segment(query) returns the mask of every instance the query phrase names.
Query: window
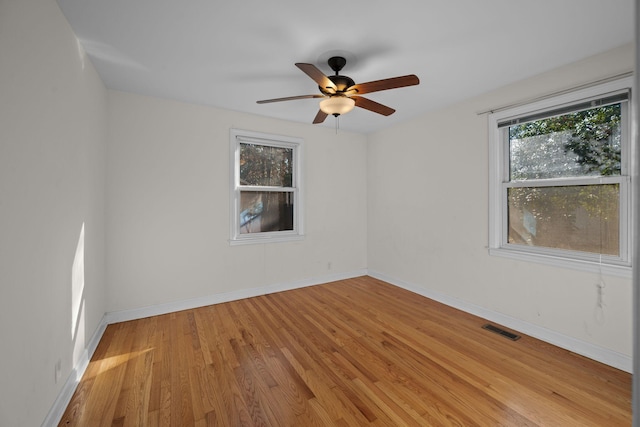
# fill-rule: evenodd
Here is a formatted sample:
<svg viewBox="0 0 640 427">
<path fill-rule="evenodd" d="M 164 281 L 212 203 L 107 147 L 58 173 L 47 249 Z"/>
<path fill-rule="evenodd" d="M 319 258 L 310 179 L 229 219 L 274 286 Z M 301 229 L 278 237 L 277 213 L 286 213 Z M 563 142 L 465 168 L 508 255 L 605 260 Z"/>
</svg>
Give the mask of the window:
<svg viewBox="0 0 640 427">
<path fill-rule="evenodd" d="M 606 271 L 611 274 L 630 275 L 631 226 L 630 179 L 630 124 L 629 103 L 631 79 L 624 79 L 565 94 L 491 114 L 489 118 L 490 140 L 490 254 L 541 262 L 593 271 Z"/>
<path fill-rule="evenodd" d="M 293 240 L 302 238 L 300 173 L 301 139 L 232 129 L 230 134 L 231 170 L 231 244 L 269 242 Z"/>
</svg>

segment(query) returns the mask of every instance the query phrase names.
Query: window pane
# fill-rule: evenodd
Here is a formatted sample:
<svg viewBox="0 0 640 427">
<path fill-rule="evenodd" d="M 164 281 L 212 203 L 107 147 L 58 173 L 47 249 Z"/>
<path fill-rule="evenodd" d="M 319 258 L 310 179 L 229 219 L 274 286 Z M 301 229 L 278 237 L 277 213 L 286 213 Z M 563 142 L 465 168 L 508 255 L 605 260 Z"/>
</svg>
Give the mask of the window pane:
<svg viewBox="0 0 640 427">
<path fill-rule="evenodd" d="M 621 133 L 620 129 L 621 111 L 621 104 L 610 105 L 544 119 L 509 127 L 510 175 L 510 180 L 543 179 L 562 177 L 621 175 Z"/>
<path fill-rule="evenodd" d="M 240 196 L 240 234 L 293 230 L 293 205 L 294 201 L 292 192 L 263 192 L 241 191 Z"/>
<path fill-rule="evenodd" d="M 240 185 L 265 186 L 292 187 L 293 153 L 293 148 L 275 147 L 263 145 L 240 143 Z"/>
<path fill-rule="evenodd" d="M 619 256 L 619 184 L 614 184 L 577 186 L 508 188 L 508 243 L 571 250 Z"/>
</svg>

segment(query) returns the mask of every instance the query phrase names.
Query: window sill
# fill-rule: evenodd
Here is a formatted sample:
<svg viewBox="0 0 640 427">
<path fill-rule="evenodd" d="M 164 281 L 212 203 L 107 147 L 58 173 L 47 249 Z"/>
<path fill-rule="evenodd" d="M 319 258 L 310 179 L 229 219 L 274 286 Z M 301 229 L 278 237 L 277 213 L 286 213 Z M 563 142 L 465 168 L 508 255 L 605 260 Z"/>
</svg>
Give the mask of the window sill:
<svg viewBox="0 0 640 427">
<path fill-rule="evenodd" d="M 489 254 L 492 256 L 498 256 L 521 261 L 532 262 L 564 268 L 568 268 L 581 271 L 606 275 L 628 278 L 632 278 L 632 266 L 609 264 L 611 263 L 601 263 L 597 261 L 575 259 L 545 254 L 534 253 L 512 249 L 502 248 L 489 248 Z"/>
<path fill-rule="evenodd" d="M 294 234 L 296 235 L 290 235 L 282 236 L 284 235 L 274 236 L 263 236 L 247 238 L 231 239 L 229 241 L 230 246 L 242 245 L 258 244 L 273 243 L 278 243 L 296 241 L 300 241 L 304 239 L 305 235 Z"/>
</svg>

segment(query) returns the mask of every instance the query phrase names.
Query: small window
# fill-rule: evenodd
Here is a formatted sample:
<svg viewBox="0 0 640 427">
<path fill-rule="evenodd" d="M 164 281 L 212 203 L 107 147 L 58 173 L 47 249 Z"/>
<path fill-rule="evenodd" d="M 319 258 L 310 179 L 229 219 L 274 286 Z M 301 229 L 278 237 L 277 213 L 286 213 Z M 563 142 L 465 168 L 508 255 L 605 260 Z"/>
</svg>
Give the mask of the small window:
<svg viewBox="0 0 640 427">
<path fill-rule="evenodd" d="M 630 217 L 629 107 L 630 80 L 613 82 L 504 111 L 490 115 L 491 174 L 490 193 L 490 250 L 492 254 L 501 255 L 587 269 L 606 268 L 625 275 L 630 273 Z"/>
<path fill-rule="evenodd" d="M 293 240 L 302 238 L 300 175 L 301 140 L 296 138 L 231 129 L 231 168 L 232 172 L 231 183 L 231 243 L 254 243 Z"/>
</svg>

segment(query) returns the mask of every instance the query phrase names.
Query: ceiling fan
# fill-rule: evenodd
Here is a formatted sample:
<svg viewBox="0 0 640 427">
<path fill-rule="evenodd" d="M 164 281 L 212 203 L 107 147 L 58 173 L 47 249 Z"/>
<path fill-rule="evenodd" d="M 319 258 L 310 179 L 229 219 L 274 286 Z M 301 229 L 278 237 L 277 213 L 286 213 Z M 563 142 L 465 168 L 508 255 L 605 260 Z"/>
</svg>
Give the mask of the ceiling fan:
<svg viewBox="0 0 640 427">
<path fill-rule="evenodd" d="M 319 85 L 320 94 L 294 96 L 257 101 L 258 104 L 313 98 L 324 98 L 320 103 L 320 108 L 313 121 L 314 124 L 322 123 L 330 113 L 336 117 L 350 111 L 356 106 L 386 116 L 395 113 L 394 109 L 361 96 L 363 94 L 415 85 L 420 84 L 417 75 L 408 75 L 356 84 L 352 78 L 338 74 L 346 64 L 346 58 L 338 56 L 330 57 L 327 64 L 335 71 L 335 75 L 327 76 L 314 65 L 307 63 L 296 63 L 295 65 Z"/>
</svg>

